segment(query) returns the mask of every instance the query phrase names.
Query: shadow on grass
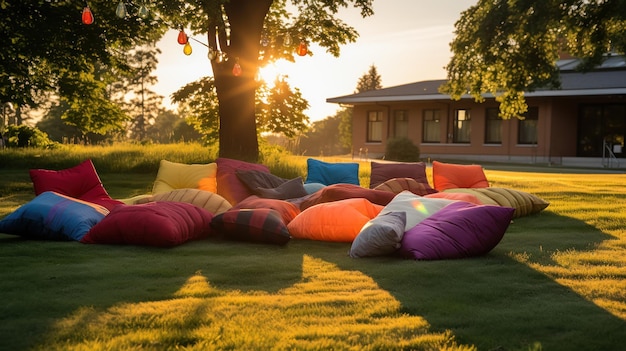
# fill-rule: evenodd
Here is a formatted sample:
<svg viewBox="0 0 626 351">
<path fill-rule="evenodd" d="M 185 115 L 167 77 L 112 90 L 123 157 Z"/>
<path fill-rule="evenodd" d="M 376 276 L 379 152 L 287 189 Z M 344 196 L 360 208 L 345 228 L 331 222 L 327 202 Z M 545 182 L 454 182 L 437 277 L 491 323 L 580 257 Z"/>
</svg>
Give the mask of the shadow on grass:
<svg viewBox="0 0 626 351">
<path fill-rule="evenodd" d="M 609 350 L 621 348 L 626 337 L 626 322 L 543 274 L 512 258 L 513 254 L 528 254 L 531 262 L 543 265 L 555 264 L 550 258 L 552 252 L 571 249 L 590 250 L 593 245 L 613 238 L 574 219 L 561 216 L 559 228 L 545 228 L 541 216 L 557 216 L 549 211 L 538 215 L 517 219 L 510 227 L 502 242 L 488 255 L 472 259 L 433 261 L 411 261 L 388 257 L 365 259 L 351 259 L 347 255 L 350 245 L 308 241 L 294 240 L 285 247 L 209 240 L 189 243 L 172 249 L 87 245 L 72 243 L 28 241 L 0 235 L 0 277 L 3 287 L 0 291 L 0 298 L 4 303 L 0 310 L 0 337 L 6 349 L 23 350 L 40 343 L 55 324 L 87 306 L 103 311 L 113 306 L 171 299 L 192 276 L 200 274 L 215 288 L 223 292 L 236 291 L 247 293 L 259 292 L 277 294 L 303 280 L 303 257 L 308 255 L 335 265 L 342 270 L 363 272 L 397 300 L 406 314 L 426 318 L 434 331 L 451 330 L 459 343 L 477 346 L 481 350 L 527 350 L 539 345 L 546 350 Z"/>
</svg>

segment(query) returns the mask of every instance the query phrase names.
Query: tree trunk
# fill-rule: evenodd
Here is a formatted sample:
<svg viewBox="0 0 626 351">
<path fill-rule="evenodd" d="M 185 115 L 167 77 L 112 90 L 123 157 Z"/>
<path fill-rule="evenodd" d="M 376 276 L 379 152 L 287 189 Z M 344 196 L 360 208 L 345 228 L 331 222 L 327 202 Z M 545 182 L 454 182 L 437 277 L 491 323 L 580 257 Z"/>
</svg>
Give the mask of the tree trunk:
<svg viewBox="0 0 626 351">
<path fill-rule="evenodd" d="M 212 62 L 216 88 L 219 104 L 220 121 L 219 138 L 219 156 L 253 162 L 258 162 L 259 152 L 255 111 L 255 92 L 258 84 L 255 79 L 258 67 L 259 43 L 265 17 L 273 0 L 232 0 L 224 5 L 230 26 L 230 43 L 228 47 L 222 49 L 227 55 L 227 60 L 221 63 Z M 233 74 L 234 64 L 239 64 L 241 68 L 241 73 L 238 77 Z"/>
</svg>

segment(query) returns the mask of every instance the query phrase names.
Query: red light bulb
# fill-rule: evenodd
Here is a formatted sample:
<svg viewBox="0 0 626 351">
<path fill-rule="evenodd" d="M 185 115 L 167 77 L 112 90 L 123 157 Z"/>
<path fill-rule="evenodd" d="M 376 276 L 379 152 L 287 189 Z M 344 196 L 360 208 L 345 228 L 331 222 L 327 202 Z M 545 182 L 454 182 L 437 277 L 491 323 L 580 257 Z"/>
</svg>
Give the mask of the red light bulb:
<svg viewBox="0 0 626 351">
<path fill-rule="evenodd" d="M 304 56 L 307 54 L 308 50 L 307 45 L 305 41 L 301 41 L 297 49 L 297 54 L 300 56 Z"/>
<path fill-rule="evenodd" d="M 183 30 L 180 30 L 177 40 L 180 45 L 184 45 L 188 43 L 188 38 L 186 34 Z"/>
<path fill-rule="evenodd" d="M 94 21 L 94 17 L 92 12 L 88 6 L 87 6 L 83 9 L 82 16 L 82 23 L 86 25 L 89 25 L 93 23 Z"/>
<path fill-rule="evenodd" d="M 242 69 L 239 63 L 237 63 L 239 62 L 235 63 L 233 67 L 232 74 L 237 77 L 241 75 L 242 73 Z"/>
</svg>

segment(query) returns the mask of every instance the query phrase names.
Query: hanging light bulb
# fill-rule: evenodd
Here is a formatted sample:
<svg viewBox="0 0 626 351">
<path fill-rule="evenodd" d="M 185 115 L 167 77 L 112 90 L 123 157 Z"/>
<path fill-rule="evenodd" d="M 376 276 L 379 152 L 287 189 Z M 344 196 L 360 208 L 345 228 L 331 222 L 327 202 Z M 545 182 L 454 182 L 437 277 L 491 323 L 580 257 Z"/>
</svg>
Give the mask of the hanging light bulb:
<svg viewBox="0 0 626 351">
<path fill-rule="evenodd" d="M 116 8 L 116 12 L 115 12 L 117 17 L 122 18 L 122 19 L 126 17 L 128 13 L 125 5 L 123 1 L 124 0 L 120 0 Z"/>
<path fill-rule="evenodd" d="M 137 14 L 140 18 L 147 18 L 149 14 L 149 11 L 145 4 L 145 0 L 139 8 Z"/>
<path fill-rule="evenodd" d="M 218 63 L 222 63 L 226 57 L 225 54 L 219 51 L 216 54 L 215 58 L 215 62 Z"/>
<path fill-rule="evenodd" d="M 192 51 L 192 48 L 189 42 L 188 42 L 184 45 L 183 49 L 183 53 L 188 56 L 191 55 Z"/>
<path fill-rule="evenodd" d="M 232 74 L 237 77 L 241 75 L 242 73 L 242 69 L 239 63 L 239 58 L 237 57 L 235 61 L 236 61 L 234 65 L 232 70 Z"/>
<path fill-rule="evenodd" d="M 262 46 L 263 47 L 267 47 L 269 44 L 269 39 L 266 33 L 263 33 L 261 38 L 260 43 Z"/>
<path fill-rule="evenodd" d="M 286 33 L 283 39 L 283 45 L 287 47 L 292 45 L 292 39 L 289 33 Z"/>
<path fill-rule="evenodd" d="M 299 45 L 297 49 L 297 54 L 300 56 L 304 56 L 307 54 L 308 50 L 306 42 L 303 40 L 301 40 Z"/>
<path fill-rule="evenodd" d="M 188 43 L 188 38 L 185 32 L 181 29 L 178 35 L 177 40 L 179 44 L 184 45 Z"/>
<path fill-rule="evenodd" d="M 216 56 L 216 54 L 215 50 L 211 47 L 209 47 L 207 56 L 210 61 L 211 61 L 215 60 Z"/>
<path fill-rule="evenodd" d="M 88 5 L 83 9 L 82 16 L 82 23 L 86 25 L 89 25 L 93 23 L 94 22 L 94 18 L 93 14 Z"/>
</svg>

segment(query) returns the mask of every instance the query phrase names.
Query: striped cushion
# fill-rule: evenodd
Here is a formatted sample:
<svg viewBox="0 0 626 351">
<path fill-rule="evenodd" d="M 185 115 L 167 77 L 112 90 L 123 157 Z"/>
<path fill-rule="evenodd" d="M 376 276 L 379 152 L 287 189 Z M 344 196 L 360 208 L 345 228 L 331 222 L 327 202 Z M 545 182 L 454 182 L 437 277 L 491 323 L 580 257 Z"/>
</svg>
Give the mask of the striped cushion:
<svg viewBox="0 0 626 351">
<path fill-rule="evenodd" d="M 259 208 L 257 209 L 231 209 L 214 217 L 211 223 L 212 228 L 225 239 L 282 245 L 286 244 L 291 238 L 288 230 L 281 216 L 276 210 L 265 208 Z"/>
</svg>

